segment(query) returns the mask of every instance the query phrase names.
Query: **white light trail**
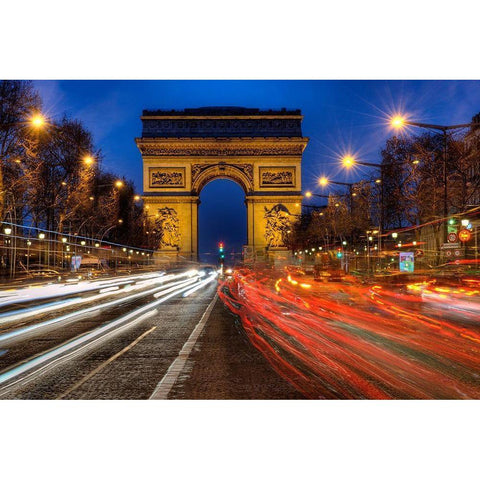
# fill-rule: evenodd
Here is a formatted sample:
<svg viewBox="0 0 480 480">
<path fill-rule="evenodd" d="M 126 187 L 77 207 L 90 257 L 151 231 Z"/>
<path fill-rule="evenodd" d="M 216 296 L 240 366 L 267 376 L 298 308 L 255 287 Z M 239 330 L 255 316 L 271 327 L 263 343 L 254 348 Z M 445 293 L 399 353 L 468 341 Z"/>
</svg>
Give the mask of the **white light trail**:
<svg viewBox="0 0 480 480">
<path fill-rule="evenodd" d="M 156 313 L 156 307 L 177 295 L 191 288 L 190 285 L 192 281 L 187 279 L 188 285 L 180 286 L 167 295 L 119 318 L 62 345 L 38 356 L 12 369 L 0 374 L 0 385 L 4 384 L 9 381 L 26 373 L 30 372 L 27 378 L 54 367 L 60 362 L 71 358 L 78 355 L 86 349 L 107 339 L 109 336 L 118 334 L 125 328 L 129 327 L 147 318 Z M 13 383 L 23 382 L 27 379 L 22 378 Z M 7 386 L 9 389 L 13 384 Z"/>
<path fill-rule="evenodd" d="M 18 337 L 49 326 L 70 320 L 78 316 L 82 316 L 90 312 L 90 314 L 102 309 L 113 307 L 125 302 L 127 298 L 122 298 L 109 302 L 66 314 L 46 321 L 20 328 L 4 334 L 0 336 L 0 344 Z M 129 301 L 152 294 L 154 294 L 171 286 L 169 283 L 149 290 L 128 296 L 128 302 Z M 189 285 L 197 280 L 195 278 L 188 278 L 188 279 L 178 282 L 174 285 Z M 183 277 L 187 275 L 184 272 L 183 274 L 173 275 L 169 278 L 174 279 Z M 97 295 L 97 299 L 107 295 L 113 294 L 110 291 L 109 293 Z M 113 293 L 114 294 L 121 292 L 121 290 Z M 38 314 L 39 310 L 36 310 L 36 314 Z M 36 307 L 37 309 L 42 307 Z"/>
<path fill-rule="evenodd" d="M 184 292 L 182 296 L 185 297 L 189 296 L 189 295 L 198 290 L 207 284 L 211 282 L 216 279 L 217 275 L 216 272 L 215 274 L 211 276 L 207 279 L 200 282 L 196 286 L 185 292 Z"/>
<path fill-rule="evenodd" d="M 125 277 L 111 281 L 101 281 L 97 282 L 95 287 L 87 290 L 82 289 L 77 293 L 84 293 L 87 291 L 95 291 L 101 286 L 106 288 L 101 288 L 98 295 L 87 297 L 76 298 L 57 301 L 42 305 L 25 308 L 0 314 L 0 324 L 5 324 L 20 320 L 24 320 L 30 317 L 35 317 L 61 308 L 65 308 L 86 303 L 97 301 L 107 296 L 125 293 L 141 289 L 154 284 L 162 284 L 169 280 L 190 276 L 191 271 L 180 274 L 164 276 L 164 272 L 157 274 L 144 274 L 135 276 Z M 71 294 L 71 292 L 60 295 L 60 297 Z M 125 285 L 121 291 L 119 288 Z M 135 280 L 134 284 L 130 283 Z M 42 297 L 37 298 L 42 299 Z"/>
</svg>

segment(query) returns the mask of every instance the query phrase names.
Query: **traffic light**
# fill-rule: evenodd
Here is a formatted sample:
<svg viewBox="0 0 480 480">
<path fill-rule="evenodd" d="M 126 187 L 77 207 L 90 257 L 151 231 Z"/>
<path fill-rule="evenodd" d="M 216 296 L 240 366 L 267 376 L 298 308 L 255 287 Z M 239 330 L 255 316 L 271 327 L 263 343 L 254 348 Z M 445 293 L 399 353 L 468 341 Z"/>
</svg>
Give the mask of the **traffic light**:
<svg viewBox="0 0 480 480">
<path fill-rule="evenodd" d="M 343 251 L 342 253 L 341 249 L 338 249 L 336 254 L 337 258 L 341 259 L 343 256 Z"/>
<path fill-rule="evenodd" d="M 223 242 L 219 242 L 218 246 L 219 256 L 219 261 L 221 265 L 223 265 L 225 256 L 224 251 L 224 244 Z"/>
</svg>

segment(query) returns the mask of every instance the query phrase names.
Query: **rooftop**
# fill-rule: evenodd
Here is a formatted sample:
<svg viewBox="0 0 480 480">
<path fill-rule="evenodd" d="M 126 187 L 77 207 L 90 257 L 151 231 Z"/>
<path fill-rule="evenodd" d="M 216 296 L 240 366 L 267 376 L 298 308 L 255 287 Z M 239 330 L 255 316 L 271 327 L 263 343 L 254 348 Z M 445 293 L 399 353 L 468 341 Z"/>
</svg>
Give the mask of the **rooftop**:
<svg viewBox="0 0 480 480">
<path fill-rule="evenodd" d="M 183 110 L 143 110 L 143 116 L 224 116 L 262 116 L 301 115 L 300 109 L 288 110 L 285 108 L 278 110 L 261 110 L 257 108 L 250 108 L 234 106 L 206 106 L 208 107 L 191 108 L 187 108 Z"/>
</svg>

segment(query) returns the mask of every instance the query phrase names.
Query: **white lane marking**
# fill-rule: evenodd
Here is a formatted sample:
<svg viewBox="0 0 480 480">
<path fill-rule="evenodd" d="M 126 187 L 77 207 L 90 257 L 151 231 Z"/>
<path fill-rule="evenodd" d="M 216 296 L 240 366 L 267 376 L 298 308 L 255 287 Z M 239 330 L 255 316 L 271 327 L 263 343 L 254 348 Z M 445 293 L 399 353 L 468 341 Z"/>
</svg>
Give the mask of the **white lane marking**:
<svg viewBox="0 0 480 480">
<path fill-rule="evenodd" d="M 155 389 L 150 398 L 156 400 L 163 399 L 167 399 L 170 392 L 185 366 L 186 362 L 204 327 L 209 318 L 215 304 L 218 298 L 217 292 L 207 308 L 186 342 L 183 346 L 178 356 L 170 366 L 166 373 Z"/>
<path fill-rule="evenodd" d="M 101 371 L 105 367 L 114 361 L 136 345 L 138 343 L 158 327 L 154 326 L 142 334 L 136 339 L 131 343 L 120 351 L 115 354 L 92 371 L 76 383 L 57 398 L 57 399 L 62 399 L 77 389 L 87 381 Z"/>
</svg>

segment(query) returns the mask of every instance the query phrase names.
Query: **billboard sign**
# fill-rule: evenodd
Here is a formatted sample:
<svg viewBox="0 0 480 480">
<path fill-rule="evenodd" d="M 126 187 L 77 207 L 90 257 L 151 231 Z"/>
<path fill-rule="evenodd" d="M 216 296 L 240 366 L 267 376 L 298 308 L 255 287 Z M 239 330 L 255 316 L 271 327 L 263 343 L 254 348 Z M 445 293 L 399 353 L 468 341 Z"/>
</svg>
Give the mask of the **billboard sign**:
<svg viewBox="0 0 480 480">
<path fill-rule="evenodd" d="M 82 256 L 78 255 L 77 256 L 73 255 L 72 254 L 71 261 L 71 270 L 74 271 L 74 272 L 78 270 L 81 264 L 82 258 Z"/>
<path fill-rule="evenodd" d="M 400 252 L 399 255 L 399 268 L 401 272 L 406 272 L 410 273 L 414 272 L 414 253 L 412 252 Z"/>
</svg>

